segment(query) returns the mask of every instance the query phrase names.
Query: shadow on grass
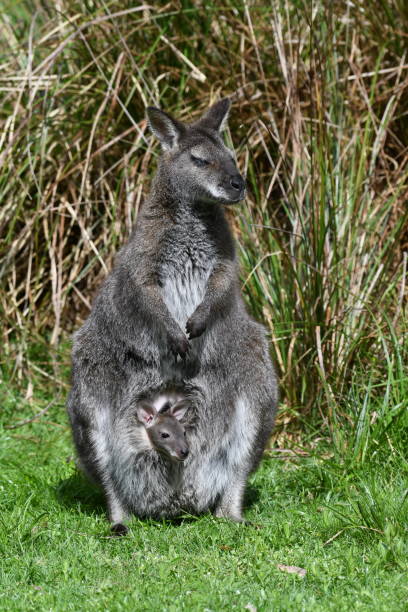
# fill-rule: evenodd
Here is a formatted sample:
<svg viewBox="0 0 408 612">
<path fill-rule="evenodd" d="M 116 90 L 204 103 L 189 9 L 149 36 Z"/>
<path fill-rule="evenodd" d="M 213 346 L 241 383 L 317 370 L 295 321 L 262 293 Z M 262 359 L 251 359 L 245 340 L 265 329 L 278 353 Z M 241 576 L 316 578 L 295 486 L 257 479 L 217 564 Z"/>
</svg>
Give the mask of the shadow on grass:
<svg viewBox="0 0 408 612">
<path fill-rule="evenodd" d="M 76 508 L 87 514 L 106 514 L 104 495 L 100 487 L 92 483 L 84 476 L 79 472 L 75 472 L 72 476 L 59 482 L 56 487 L 56 496 L 59 503 L 66 508 Z"/>
<path fill-rule="evenodd" d="M 243 505 L 244 511 L 249 509 L 259 501 L 260 497 L 259 488 L 253 484 L 248 484 L 245 491 L 244 497 L 244 501 Z"/>
</svg>

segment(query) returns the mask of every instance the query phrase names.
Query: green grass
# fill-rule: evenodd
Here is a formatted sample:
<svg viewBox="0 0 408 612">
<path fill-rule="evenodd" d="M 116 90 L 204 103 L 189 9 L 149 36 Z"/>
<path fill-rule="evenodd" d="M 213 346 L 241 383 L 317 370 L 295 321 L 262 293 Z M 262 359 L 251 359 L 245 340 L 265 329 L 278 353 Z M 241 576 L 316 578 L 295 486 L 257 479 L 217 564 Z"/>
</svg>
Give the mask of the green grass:
<svg viewBox="0 0 408 612">
<path fill-rule="evenodd" d="M 187 517 L 176 523 L 132 520 L 130 536 L 111 539 L 106 519 L 102 494 L 77 472 L 72 457 L 72 448 L 63 405 L 57 402 L 36 422 L 1 431 L 0 453 L 1 525 L 0 529 L 1 583 L 0 610 L 243 610 L 250 604 L 258 610 L 307 611 L 353 610 L 402 611 L 408 607 L 408 506 L 407 491 L 408 462 L 402 458 L 399 446 L 376 461 L 352 467 L 334 457 L 325 443 L 314 444 L 314 433 L 304 455 L 270 451 L 248 488 L 246 516 L 251 525 L 236 525 L 209 516 Z M 4 425 L 11 426 L 38 412 L 38 408 L 21 407 L 25 401 L 3 386 Z M 278 564 L 303 568 L 307 571 L 305 578 L 279 570 Z"/>
</svg>

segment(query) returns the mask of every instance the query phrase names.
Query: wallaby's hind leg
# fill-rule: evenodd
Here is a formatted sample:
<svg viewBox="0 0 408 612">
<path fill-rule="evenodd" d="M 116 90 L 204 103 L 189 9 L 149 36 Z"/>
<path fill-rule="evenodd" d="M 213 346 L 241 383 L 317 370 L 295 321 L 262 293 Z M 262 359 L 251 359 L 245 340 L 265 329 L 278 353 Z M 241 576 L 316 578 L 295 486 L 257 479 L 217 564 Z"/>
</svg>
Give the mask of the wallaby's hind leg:
<svg viewBox="0 0 408 612">
<path fill-rule="evenodd" d="M 218 518 L 226 518 L 236 522 L 243 522 L 242 509 L 243 499 L 246 483 L 244 477 L 231 482 L 223 493 L 219 502 L 218 503 L 214 513 Z"/>
</svg>

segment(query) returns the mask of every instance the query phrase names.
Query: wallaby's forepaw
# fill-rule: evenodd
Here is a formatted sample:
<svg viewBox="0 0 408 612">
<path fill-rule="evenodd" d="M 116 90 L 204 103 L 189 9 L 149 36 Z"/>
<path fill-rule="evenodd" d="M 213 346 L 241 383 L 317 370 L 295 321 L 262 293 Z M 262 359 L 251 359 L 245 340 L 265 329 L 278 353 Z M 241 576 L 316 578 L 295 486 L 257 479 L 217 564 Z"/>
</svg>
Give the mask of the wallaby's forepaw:
<svg viewBox="0 0 408 612">
<path fill-rule="evenodd" d="M 188 335 L 190 339 L 196 338 L 202 335 L 206 328 L 206 321 L 200 316 L 195 312 L 188 320 L 186 324 L 186 330 Z"/>
<path fill-rule="evenodd" d="M 185 358 L 187 354 L 190 349 L 190 344 L 188 339 L 186 335 L 181 336 L 176 337 L 169 337 L 169 343 L 170 349 L 176 358 L 179 354 L 181 358 Z"/>
<path fill-rule="evenodd" d="M 112 525 L 111 530 L 112 534 L 119 537 L 122 536 L 127 535 L 128 531 L 129 531 L 127 527 L 122 523 L 117 523 Z"/>
</svg>

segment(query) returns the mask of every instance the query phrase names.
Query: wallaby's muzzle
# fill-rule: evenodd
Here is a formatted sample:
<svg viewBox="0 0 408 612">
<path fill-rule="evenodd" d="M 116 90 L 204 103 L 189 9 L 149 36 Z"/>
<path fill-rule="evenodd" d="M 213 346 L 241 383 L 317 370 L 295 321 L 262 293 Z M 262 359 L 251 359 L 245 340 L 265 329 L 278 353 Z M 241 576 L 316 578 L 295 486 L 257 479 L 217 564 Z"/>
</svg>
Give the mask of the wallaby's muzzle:
<svg viewBox="0 0 408 612">
<path fill-rule="evenodd" d="M 239 174 L 235 174 L 237 175 L 232 176 L 230 180 L 230 186 L 236 196 L 236 201 L 241 201 L 245 197 L 246 187 L 246 186 L 244 178 Z"/>
<path fill-rule="evenodd" d="M 230 175 L 226 178 L 221 186 L 225 195 L 224 203 L 227 205 L 237 203 L 243 200 L 245 196 L 246 190 L 246 184 L 244 178 L 240 174 L 236 173 L 237 174 Z"/>
<path fill-rule="evenodd" d="M 186 459 L 189 454 L 189 450 L 187 447 L 183 447 L 176 450 L 178 460 L 183 461 Z"/>
</svg>

